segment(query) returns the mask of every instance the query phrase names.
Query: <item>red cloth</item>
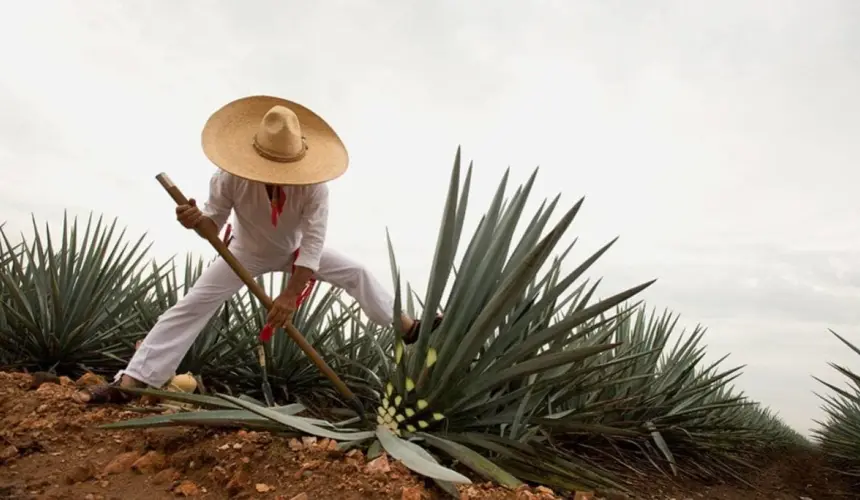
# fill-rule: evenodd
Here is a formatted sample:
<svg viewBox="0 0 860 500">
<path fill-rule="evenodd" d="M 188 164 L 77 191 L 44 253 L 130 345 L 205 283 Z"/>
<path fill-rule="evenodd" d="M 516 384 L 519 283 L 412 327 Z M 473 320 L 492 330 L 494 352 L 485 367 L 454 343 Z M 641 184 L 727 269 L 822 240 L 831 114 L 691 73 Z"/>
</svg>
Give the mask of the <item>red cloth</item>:
<svg viewBox="0 0 860 500">
<path fill-rule="evenodd" d="M 273 190 L 273 194 L 277 193 L 277 196 L 271 196 L 271 205 L 272 209 L 271 214 L 271 221 L 273 226 L 276 228 L 279 217 L 282 213 L 285 202 L 285 193 L 282 187 L 278 186 L 276 191 Z"/>
<path fill-rule="evenodd" d="M 296 308 L 298 309 L 311 293 L 316 282 L 315 278 L 311 278 L 305 286 L 302 292 L 297 296 L 296 303 Z M 274 333 L 274 328 L 268 322 L 261 331 L 259 335 L 261 342 L 268 342 L 272 337 Z M 299 255 L 299 250 L 297 249 L 294 253 L 293 261 L 295 262 Z M 295 273 L 295 265 L 293 265 L 290 272 Z"/>
</svg>

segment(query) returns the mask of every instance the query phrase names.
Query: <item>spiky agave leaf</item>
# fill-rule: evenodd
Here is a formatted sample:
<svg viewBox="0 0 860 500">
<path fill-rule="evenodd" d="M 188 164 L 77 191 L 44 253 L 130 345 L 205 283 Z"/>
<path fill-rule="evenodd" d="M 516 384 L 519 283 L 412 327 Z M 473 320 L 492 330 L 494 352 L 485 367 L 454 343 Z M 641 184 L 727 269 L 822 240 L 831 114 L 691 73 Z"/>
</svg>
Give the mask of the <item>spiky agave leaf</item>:
<svg viewBox="0 0 860 500">
<path fill-rule="evenodd" d="M 414 445 L 397 436 L 384 426 L 380 426 L 377 430 L 377 437 L 383 448 L 394 458 L 400 461 L 410 469 L 420 474 L 437 480 L 458 483 L 471 484 L 470 480 L 461 474 L 440 465 L 434 461 L 429 460 L 422 452 L 416 451 Z"/>
<path fill-rule="evenodd" d="M 77 219 L 70 221 L 65 215 L 59 242 L 48 227 L 41 234 L 34 218 L 32 239 L 23 242 L 20 252 L 9 252 L 14 247 L 7 235 L 0 229 L 2 253 L 12 257 L 0 273 L 6 296 L 0 305 L 4 319 L 0 328 L 0 350 L 7 352 L 18 367 L 56 371 L 74 374 L 86 369 L 107 372 L 120 368 L 133 349 L 132 339 L 140 334 L 135 325 L 139 314 L 134 305 L 148 293 L 160 277 L 163 267 L 158 265 L 150 274 L 141 274 L 148 247 L 144 245 L 144 236 L 130 243 L 125 241 L 125 230 L 117 231 L 117 220 L 105 225 L 101 217 L 95 222 L 91 214 L 83 231 L 79 231 Z"/>
<path fill-rule="evenodd" d="M 813 432 L 822 450 L 826 453 L 836 470 L 851 477 L 860 487 L 860 374 L 844 366 L 829 362 L 831 367 L 838 371 L 847 381 L 846 387 L 840 387 L 815 377 L 821 383 L 827 387 L 831 393 L 826 395 L 819 395 L 824 402 L 823 409 L 827 418 L 822 422 L 817 422 L 818 426 Z M 847 348 L 860 356 L 860 348 L 835 332 L 831 331 Z"/>
<path fill-rule="evenodd" d="M 284 433 L 284 429 L 282 425 L 269 419 L 255 414 L 221 398 L 202 395 L 177 393 L 150 389 L 127 389 L 128 392 L 140 395 L 148 395 L 165 399 L 186 403 L 205 408 L 215 408 L 202 410 L 150 416 L 131 420 L 105 424 L 99 427 L 105 429 L 126 429 L 189 426 L 236 427 Z M 287 415 L 296 415 L 306 409 L 300 403 L 270 408 L 274 411 Z"/>
<path fill-rule="evenodd" d="M 418 436 L 423 439 L 432 447 L 442 450 L 448 455 L 460 462 L 466 464 L 470 468 L 486 479 L 512 489 L 516 489 L 524 483 L 494 463 L 478 453 L 467 447 L 436 435 L 425 433 L 418 433 Z"/>
<path fill-rule="evenodd" d="M 471 170 L 466 173 L 466 184 L 461 193 L 459 151 L 453 172 L 424 305 L 422 330 L 414 347 L 408 351 L 399 339 L 394 345 L 392 378 L 385 387 L 378 413 L 380 421 L 394 431 L 421 432 L 446 438 L 468 447 L 458 436 L 470 431 L 497 434 L 532 412 L 541 401 L 528 386 L 543 374 L 581 365 L 592 357 L 618 346 L 606 335 L 591 338 L 587 344 L 573 343 L 588 332 L 588 323 L 645 289 L 650 282 L 588 305 L 589 293 L 579 293 L 576 298 L 583 299 L 573 313 L 553 325 L 546 321 L 569 301 L 569 290 L 612 243 L 606 246 L 567 274 L 561 270 L 562 259 L 548 260 L 581 207 L 581 199 L 544 235 L 558 199 L 543 204 L 523 227 L 521 221 L 537 171 L 506 200 L 505 194 L 508 181 L 506 172 L 489 207 L 465 249 L 453 281 L 449 283 L 461 235 Z M 549 486 L 563 486 L 585 476 L 582 472 L 569 477 L 516 445 L 515 439 L 504 438 L 494 444 L 521 458 L 518 462 L 519 479 L 541 477 Z M 392 249 L 391 256 L 396 291 L 395 317 L 399 317 L 401 300 L 397 266 Z M 428 327 L 437 309 L 446 313 L 438 330 L 431 334 Z M 543 391 L 558 381 L 549 376 L 538 389 Z M 588 483 L 611 482 L 595 473 Z M 611 329 L 612 316 L 601 325 Z"/>
</svg>

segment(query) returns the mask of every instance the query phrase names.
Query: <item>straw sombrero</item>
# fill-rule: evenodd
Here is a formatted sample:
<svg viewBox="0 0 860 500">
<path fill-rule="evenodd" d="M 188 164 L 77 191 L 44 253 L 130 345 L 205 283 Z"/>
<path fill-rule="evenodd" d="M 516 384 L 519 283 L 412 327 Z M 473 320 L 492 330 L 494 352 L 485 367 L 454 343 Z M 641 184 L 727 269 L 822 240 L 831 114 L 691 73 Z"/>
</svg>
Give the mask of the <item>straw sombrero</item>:
<svg viewBox="0 0 860 500">
<path fill-rule="evenodd" d="M 337 178 L 347 170 L 348 156 L 345 146 L 333 129 L 319 116 L 302 105 L 285 99 L 268 96 L 250 96 L 233 101 L 216 111 L 208 120 L 202 132 L 202 146 L 207 157 L 217 166 L 225 171 L 242 178 L 267 184 L 298 185 L 317 184 Z"/>
</svg>

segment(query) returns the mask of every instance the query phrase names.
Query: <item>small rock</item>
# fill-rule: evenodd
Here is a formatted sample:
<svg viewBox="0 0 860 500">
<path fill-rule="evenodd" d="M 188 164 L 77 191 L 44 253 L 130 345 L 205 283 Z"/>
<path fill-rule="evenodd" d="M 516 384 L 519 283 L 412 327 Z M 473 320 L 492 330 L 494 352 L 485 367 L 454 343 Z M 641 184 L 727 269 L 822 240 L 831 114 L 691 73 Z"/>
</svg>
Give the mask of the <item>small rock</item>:
<svg viewBox="0 0 860 500">
<path fill-rule="evenodd" d="M 535 494 L 530 491 L 528 485 L 524 485 L 517 488 L 516 493 L 516 500 L 533 500 L 539 498 Z"/>
<path fill-rule="evenodd" d="M 551 500 L 556 498 L 555 493 L 550 489 L 544 486 L 538 486 L 535 490 L 538 495 L 543 499 Z"/>
<path fill-rule="evenodd" d="M 60 380 L 60 385 L 64 387 L 68 387 L 76 385 L 75 384 L 75 382 L 68 377 L 64 376 L 62 376 L 58 379 Z"/>
<path fill-rule="evenodd" d="M 197 496 L 201 493 L 199 488 L 194 482 L 187 480 L 182 480 L 173 490 L 173 492 L 178 495 L 189 497 Z"/>
<path fill-rule="evenodd" d="M 115 457 L 105 468 L 103 472 L 108 475 L 113 474 L 118 474 L 130 470 L 135 462 L 140 458 L 140 453 L 133 451 L 121 454 Z"/>
<path fill-rule="evenodd" d="M 0 462 L 8 460 L 18 456 L 19 452 L 18 448 L 11 444 L 1 449 L 0 450 Z"/>
<path fill-rule="evenodd" d="M 87 372 L 78 379 L 75 383 L 77 386 L 82 387 L 97 385 L 101 385 L 106 384 L 106 380 L 102 377 L 91 372 Z"/>
<path fill-rule="evenodd" d="M 153 476 L 152 480 L 152 484 L 159 485 L 171 483 L 179 479 L 180 475 L 175 469 L 171 468 L 167 468 L 162 470 Z"/>
<path fill-rule="evenodd" d="M 256 491 L 260 493 L 266 493 L 273 490 L 274 488 L 266 484 L 262 483 L 257 483 L 255 486 Z"/>
<path fill-rule="evenodd" d="M 289 442 L 289 447 L 291 450 L 296 451 L 303 449 L 303 447 L 302 442 L 295 438 L 291 438 Z"/>
<path fill-rule="evenodd" d="M 223 485 L 227 483 L 230 477 L 225 468 L 219 465 L 215 465 L 206 476 L 219 485 Z"/>
<path fill-rule="evenodd" d="M 91 464 L 88 463 L 84 465 L 77 465 L 66 474 L 65 478 L 65 482 L 70 485 L 84 482 L 94 477 L 94 472 Z"/>
<path fill-rule="evenodd" d="M 309 500 L 309 498 L 307 494 L 303 492 L 295 496 L 290 499 L 291 500 Z"/>
<path fill-rule="evenodd" d="M 423 500 L 424 496 L 422 492 L 419 488 L 415 487 L 405 487 L 402 489 L 401 500 Z"/>
<path fill-rule="evenodd" d="M 365 472 L 372 474 L 382 474 L 390 472 L 391 468 L 386 455 L 382 454 L 377 458 L 367 463 L 365 468 Z"/>
<path fill-rule="evenodd" d="M 336 451 L 338 448 L 338 444 L 336 441 L 332 440 L 330 440 L 326 448 L 329 451 Z"/>
<path fill-rule="evenodd" d="M 36 393 L 37 393 L 51 397 L 55 397 L 66 396 L 63 393 L 63 389 L 58 384 L 46 383 L 48 384 L 43 384 L 36 389 Z"/>
<path fill-rule="evenodd" d="M 320 467 L 323 463 L 319 460 L 313 460 L 302 464 L 300 469 L 294 474 L 294 478 L 298 480 L 304 477 L 308 477 L 312 475 L 312 471 Z"/>
<path fill-rule="evenodd" d="M 320 460 L 312 460 L 302 464 L 302 469 L 307 470 L 314 470 L 320 468 L 320 466 L 324 465 L 324 463 Z"/>
<path fill-rule="evenodd" d="M 238 494 L 249 482 L 249 476 L 247 472 L 239 468 L 233 475 L 226 485 L 226 490 L 230 496 L 234 496 Z"/>
<path fill-rule="evenodd" d="M 153 450 L 148 452 L 134 462 L 131 467 L 132 470 L 142 473 L 152 473 L 157 472 L 163 469 L 167 466 L 167 460 L 164 455 L 156 451 Z"/>
<path fill-rule="evenodd" d="M 317 441 L 317 438 L 313 436 L 303 436 L 302 438 L 302 442 L 305 447 L 310 447 L 314 446 Z"/>
</svg>

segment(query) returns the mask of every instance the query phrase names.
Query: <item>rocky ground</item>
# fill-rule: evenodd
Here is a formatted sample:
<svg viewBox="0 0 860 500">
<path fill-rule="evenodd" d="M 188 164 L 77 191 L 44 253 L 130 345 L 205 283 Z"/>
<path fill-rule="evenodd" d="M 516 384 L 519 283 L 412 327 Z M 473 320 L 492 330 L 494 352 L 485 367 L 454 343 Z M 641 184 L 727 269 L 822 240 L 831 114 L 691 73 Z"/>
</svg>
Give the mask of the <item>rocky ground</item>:
<svg viewBox="0 0 860 500">
<path fill-rule="evenodd" d="M 34 387 L 30 375 L 0 372 L 0 499 L 20 499 L 151 500 L 187 497 L 206 499 L 237 498 L 258 498 L 292 500 L 337 499 L 391 499 L 412 500 L 445 498 L 444 494 L 385 455 L 370 461 L 358 450 L 344 454 L 332 449 L 334 444 L 326 440 L 280 438 L 266 433 L 173 428 L 126 431 L 106 431 L 95 428 L 98 424 L 141 416 L 139 412 L 115 407 L 84 407 L 71 400 L 75 383 L 67 379 Z M 707 485 L 646 482 L 637 498 L 658 499 L 795 499 L 860 498 L 846 494 L 846 488 L 825 471 L 816 457 L 784 457 L 767 466 L 754 481 L 758 491 L 736 485 Z M 559 498 L 546 488 L 527 488 L 511 491 L 489 485 L 461 486 L 461 498 L 470 500 L 489 499 L 537 500 Z M 597 499 L 597 495 L 581 492 L 576 500 Z"/>
</svg>

